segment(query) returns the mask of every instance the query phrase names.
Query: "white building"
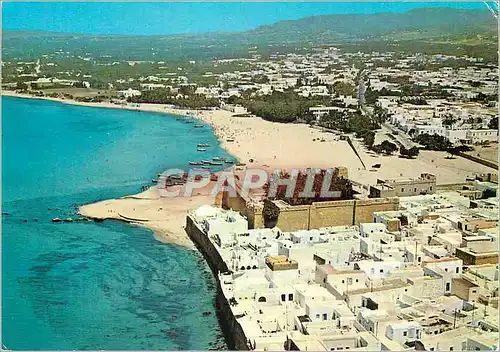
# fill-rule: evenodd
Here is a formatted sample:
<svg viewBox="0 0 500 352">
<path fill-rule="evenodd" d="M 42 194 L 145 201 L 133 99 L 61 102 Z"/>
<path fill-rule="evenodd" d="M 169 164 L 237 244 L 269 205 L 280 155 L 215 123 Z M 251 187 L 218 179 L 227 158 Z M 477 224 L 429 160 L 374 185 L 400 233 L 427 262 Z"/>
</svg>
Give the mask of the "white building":
<svg viewBox="0 0 500 352">
<path fill-rule="evenodd" d="M 136 96 L 140 96 L 141 94 L 141 92 L 137 90 L 131 89 L 133 88 L 129 88 L 126 90 L 122 90 L 117 92 L 118 96 L 126 98 L 134 97 Z"/>
</svg>

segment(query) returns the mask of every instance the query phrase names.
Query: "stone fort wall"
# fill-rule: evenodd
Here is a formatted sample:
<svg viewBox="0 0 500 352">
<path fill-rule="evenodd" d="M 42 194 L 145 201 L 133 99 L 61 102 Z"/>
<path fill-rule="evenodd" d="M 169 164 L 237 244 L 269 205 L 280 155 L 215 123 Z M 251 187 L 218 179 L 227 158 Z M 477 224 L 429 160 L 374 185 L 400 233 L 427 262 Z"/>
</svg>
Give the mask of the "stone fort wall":
<svg viewBox="0 0 500 352">
<path fill-rule="evenodd" d="M 399 210 L 399 198 L 359 199 L 322 202 L 315 202 L 310 205 L 292 206 L 280 207 L 280 214 L 276 226 L 285 231 L 292 231 L 334 226 L 353 225 L 357 225 L 360 223 L 373 222 L 373 212 L 388 211 Z M 227 193 L 222 196 L 222 202 L 223 208 L 236 210 L 248 218 L 249 228 L 264 228 L 264 222 L 261 206 L 247 206 L 247 200 L 240 196 L 239 194 L 235 197 L 230 197 Z"/>
</svg>

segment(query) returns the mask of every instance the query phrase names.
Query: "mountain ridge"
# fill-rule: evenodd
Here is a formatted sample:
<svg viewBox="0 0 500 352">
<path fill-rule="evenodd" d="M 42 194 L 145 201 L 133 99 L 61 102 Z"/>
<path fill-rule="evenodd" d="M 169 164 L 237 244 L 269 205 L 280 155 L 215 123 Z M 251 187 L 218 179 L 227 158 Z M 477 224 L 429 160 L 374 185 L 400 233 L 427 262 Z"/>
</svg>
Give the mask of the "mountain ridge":
<svg viewBox="0 0 500 352">
<path fill-rule="evenodd" d="M 44 36 L 48 35 L 59 36 L 83 36 L 106 37 L 182 37 L 241 34 L 245 35 L 260 34 L 269 30 L 282 29 L 287 29 L 281 27 L 302 25 L 302 27 L 309 26 L 312 24 L 323 25 L 323 28 L 317 29 L 331 30 L 330 26 L 334 23 L 338 25 L 334 20 L 344 20 L 356 33 L 356 26 L 353 25 L 353 21 L 362 20 L 385 20 L 378 23 L 369 23 L 371 26 L 385 24 L 385 26 L 381 26 L 380 31 L 392 29 L 390 24 L 399 25 L 396 20 L 406 25 L 398 28 L 414 28 L 423 27 L 422 22 L 420 25 L 408 23 L 408 19 L 415 20 L 422 20 L 422 15 L 439 15 L 424 25 L 426 26 L 440 24 L 447 24 L 452 25 L 451 20 L 462 20 L 458 23 L 454 22 L 454 25 L 473 25 L 469 22 L 474 19 L 481 20 L 481 24 L 475 24 L 480 27 L 489 26 L 494 26 L 496 21 L 488 10 L 466 9 L 434 8 L 419 8 L 400 13 L 388 12 L 382 12 L 371 14 L 335 14 L 308 16 L 298 19 L 292 19 L 279 21 L 268 25 L 263 25 L 244 31 L 215 31 L 192 33 L 159 34 L 153 35 L 131 34 L 97 34 L 64 32 L 29 30 L 12 30 L 4 29 L 3 34 L 9 36 L 14 34 L 39 35 Z M 418 15 L 418 19 L 413 17 Z M 345 26 L 345 22 L 340 24 Z M 387 23 L 388 18 L 391 22 Z"/>
<path fill-rule="evenodd" d="M 402 40 L 422 41 L 467 36 L 486 35 L 490 37 L 488 43 L 483 43 L 491 46 L 491 37 L 497 37 L 497 22 L 488 10 L 462 10 L 443 8 L 423 8 L 401 13 L 353 14 L 344 14 L 313 16 L 295 20 L 286 20 L 240 32 L 218 32 L 188 33 L 161 35 L 102 35 L 71 33 L 27 31 L 4 31 L 2 35 L 3 42 L 2 53 L 4 59 L 21 58 L 36 58 L 43 54 L 62 50 L 79 56 L 89 53 L 100 56 L 105 55 L 136 60 L 160 58 L 164 60 L 175 59 L 183 60 L 194 58 L 232 58 L 248 56 L 250 47 L 257 46 L 260 53 L 269 53 L 284 47 L 290 49 L 318 45 L 338 45 L 352 43 L 383 42 L 398 42 Z"/>
</svg>

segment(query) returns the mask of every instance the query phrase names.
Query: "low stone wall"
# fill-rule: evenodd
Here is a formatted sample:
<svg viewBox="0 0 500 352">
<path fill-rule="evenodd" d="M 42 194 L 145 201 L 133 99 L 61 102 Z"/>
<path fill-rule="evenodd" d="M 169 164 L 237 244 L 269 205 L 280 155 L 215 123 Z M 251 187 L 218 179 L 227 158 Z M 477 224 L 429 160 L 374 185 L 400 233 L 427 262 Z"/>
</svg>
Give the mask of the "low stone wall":
<svg viewBox="0 0 500 352">
<path fill-rule="evenodd" d="M 280 210 L 280 214 L 276 226 L 282 230 L 288 232 L 288 231 L 303 230 L 309 228 L 310 206 L 304 206 L 291 206 Z"/>
<path fill-rule="evenodd" d="M 322 202 L 316 202 L 310 205 L 296 206 L 292 206 L 280 209 L 277 225 L 282 231 L 293 231 L 335 226 L 352 225 L 359 225 L 359 223 L 368 223 L 373 222 L 373 212 L 399 210 L 399 198 L 383 198 L 356 200 L 346 200 Z M 264 228 L 261 211 L 252 216 L 254 228 Z"/>
<path fill-rule="evenodd" d="M 358 225 L 361 223 L 369 223 L 373 222 L 373 213 L 383 211 L 394 211 L 399 210 L 399 198 L 381 198 L 379 199 L 370 199 L 356 200 L 355 207 L 354 224 Z"/>
<path fill-rule="evenodd" d="M 446 184 L 442 184 L 436 185 L 436 191 L 459 191 L 464 190 L 464 187 L 468 187 L 472 186 L 472 182 L 461 182 L 463 183 Z"/>
<path fill-rule="evenodd" d="M 332 226 L 352 225 L 355 221 L 355 200 L 342 200 L 340 201 L 318 202 L 311 205 L 310 214 L 309 229 Z"/>
<path fill-rule="evenodd" d="M 280 207 L 280 214 L 276 226 L 283 231 L 294 231 L 334 226 L 355 225 L 366 222 L 373 222 L 373 212 L 399 210 L 399 200 L 395 197 L 388 197 L 384 198 L 356 199 L 312 203 L 311 205 L 291 206 Z M 224 209 L 231 209 L 240 213 L 247 218 L 250 229 L 257 228 L 262 228 L 265 226 L 261 207 L 254 207 L 247 205 L 248 200 L 237 193 L 236 197 L 231 197 L 226 193 L 222 198 L 222 204 Z M 346 168 L 343 172 L 347 172 Z"/>
<path fill-rule="evenodd" d="M 186 219 L 186 224 L 185 231 L 204 257 L 212 271 L 217 283 L 217 289 L 215 303 L 218 321 L 225 338 L 228 348 L 232 350 L 249 350 L 247 339 L 241 326 L 237 321 L 230 308 L 229 304 L 222 291 L 219 278 L 219 273 L 225 273 L 229 272 L 227 265 L 222 258 L 217 250 L 207 236 L 197 225 L 194 219 L 188 215 Z"/>
<path fill-rule="evenodd" d="M 493 168 L 497 170 L 498 170 L 498 164 L 492 161 L 491 161 L 474 156 L 461 152 L 459 152 L 458 155 L 469 160 L 476 162 L 485 166 Z"/>
</svg>

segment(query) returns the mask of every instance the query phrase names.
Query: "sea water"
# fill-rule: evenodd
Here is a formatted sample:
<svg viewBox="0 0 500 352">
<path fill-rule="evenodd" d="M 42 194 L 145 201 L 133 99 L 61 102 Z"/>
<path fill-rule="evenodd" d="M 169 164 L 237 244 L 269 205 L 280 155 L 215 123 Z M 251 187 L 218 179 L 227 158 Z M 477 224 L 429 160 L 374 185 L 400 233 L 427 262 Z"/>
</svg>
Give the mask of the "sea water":
<svg viewBox="0 0 500 352">
<path fill-rule="evenodd" d="M 194 124 L 177 120 L 173 115 L 102 108 L 83 107 L 49 101 L 2 97 L 2 309 L 2 343 L 9 349 L 49 350 L 64 349 L 219 349 L 225 347 L 214 309 L 215 282 L 206 263 L 197 251 L 158 242 L 149 230 L 111 220 L 100 223 L 51 223 L 52 218 L 77 217 L 77 207 L 83 204 L 140 192 L 141 188 L 167 168 L 187 168 L 189 161 L 221 156 L 230 157 L 220 148 L 210 127 L 194 128 Z M 197 153 L 197 142 L 211 145 L 205 153 Z"/>
</svg>

